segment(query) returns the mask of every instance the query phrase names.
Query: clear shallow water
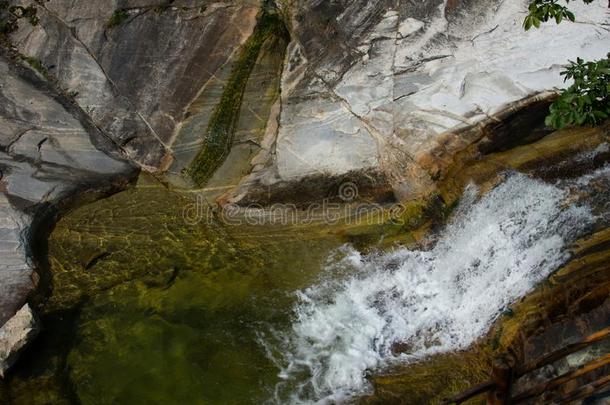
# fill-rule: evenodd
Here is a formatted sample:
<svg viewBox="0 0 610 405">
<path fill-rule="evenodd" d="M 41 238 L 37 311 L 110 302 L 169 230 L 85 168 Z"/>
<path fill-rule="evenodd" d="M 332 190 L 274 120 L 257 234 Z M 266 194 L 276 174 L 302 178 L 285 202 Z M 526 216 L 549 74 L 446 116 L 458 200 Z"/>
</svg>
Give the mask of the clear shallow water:
<svg viewBox="0 0 610 405">
<path fill-rule="evenodd" d="M 323 228 L 229 227 L 218 223 L 189 225 L 182 219 L 183 207 L 191 202 L 188 198 L 168 191 L 153 182 L 83 207 L 62 219 L 48 241 L 52 276 L 51 293 L 40 307 L 47 328 L 24 357 L 8 382 L 12 404 L 57 404 L 79 402 L 85 404 L 157 404 L 180 403 L 231 404 L 260 403 L 271 396 L 279 372 L 257 341 L 257 332 L 269 325 L 288 325 L 295 291 L 312 283 L 331 250 L 341 245 L 344 241 Z"/>
<path fill-rule="evenodd" d="M 581 233 L 593 219 L 589 210 L 571 201 L 566 190 L 578 186 L 578 180 L 554 187 L 517 173 L 479 200 L 473 187 L 467 191 L 451 223 L 441 232 L 430 251 L 396 250 L 363 255 L 327 229 L 297 229 L 228 227 L 215 224 L 186 225 L 180 215 L 186 199 L 155 185 L 133 189 L 75 211 L 59 223 L 49 242 L 54 291 L 42 307 L 48 328 L 23 360 L 9 382 L 11 399 L 14 404 L 72 403 L 193 403 L 220 404 L 324 402 L 345 399 L 368 391 L 366 374 L 398 362 L 416 361 L 427 355 L 465 347 L 485 332 L 511 301 L 521 296 L 561 264 L 565 258 L 564 247 Z"/>
</svg>

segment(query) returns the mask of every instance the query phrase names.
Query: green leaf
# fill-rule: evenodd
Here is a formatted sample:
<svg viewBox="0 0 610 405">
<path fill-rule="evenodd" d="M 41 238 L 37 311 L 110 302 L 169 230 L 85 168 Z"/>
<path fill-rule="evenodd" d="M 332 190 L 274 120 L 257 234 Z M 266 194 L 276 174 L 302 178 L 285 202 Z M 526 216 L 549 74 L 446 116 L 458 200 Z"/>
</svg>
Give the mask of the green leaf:
<svg viewBox="0 0 610 405">
<path fill-rule="evenodd" d="M 540 26 L 541 21 L 537 18 L 536 17 L 532 17 L 533 21 L 533 25 L 537 28 L 541 27 Z"/>
<path fill-rule="evenodd" d="M 562 13 L 559 13 L 555 14 L 555 16 L 556 24 L 560 24 L 563 18 L 563 14 Z"/>
</svg>

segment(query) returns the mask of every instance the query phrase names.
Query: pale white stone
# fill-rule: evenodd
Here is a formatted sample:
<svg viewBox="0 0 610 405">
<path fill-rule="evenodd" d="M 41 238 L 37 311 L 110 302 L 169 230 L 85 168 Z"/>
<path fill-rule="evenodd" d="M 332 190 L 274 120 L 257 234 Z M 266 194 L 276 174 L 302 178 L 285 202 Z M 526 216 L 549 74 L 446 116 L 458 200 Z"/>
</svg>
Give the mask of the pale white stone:
<svg viewBox="0 0 610 405">
<path fill-rule="evenodd" d="M 408 18 L 401 22 L 398 28 L 398 38 L 405 38 L 410 35 L 418 31 L 425 26 L 425 23 L 419 20 L 412 18 Z"/>
<path fill-rule="evenodd" d="M 496 14 L 490 17 L 486 25 L 477 28 L 479 32 L 463 32 L 461 40 L 444 46 L 427 49 L 421 54 L 426 59 L 440 54 L 451 56 L 422 63 L 415 71 L 402 75 L 407 78 L 415 73 L 429 76 L 431 80 L 417 88 L 413 93 L 399 100 L 396 110 L 408 105 L 414 115 L 421 115 L 420 111 L 430 112 L 435 111 L 436 118 L 429 117 L 429 134 L 431 138 L 442 132 L 449 131 L 460 125 L 459 120 L 446 120 L 447 116 L 470 115 L 480 110 L 489 115 L 499 112 L 508 104 L 543 91 L 561 88 L 567 85 L 559 74 L 568 60 L 577 58 L 594 59 L 602 57 L 610 50 L 610 33 L 604 24 L 610 21 L 607 9 L 599 1 L 587 6 L 578 3 L 570 4 L 579 19 L 577 23 L 565 22 L 558 26 L 553 22 L 543 25 L 537 30 L 524 31 L 521 24 L 524 16 L 524 2 L 503 2 Z M 397 52 L 396 66 L 408 65 L 408 52 L 414 51 L 410 46 Z M 396 125 L 405 130 L 413 129 L 407 120 L 397 120 Z"/>
<path fill-rule="evenodd" d="M 16 360 L 19 354 L 32 339 L 38 334 L 39 330 L 38 323 L 29 305 L 26 304 L 10 319 L 0 328 L 0 378 L 3 378 L 6 371 Z"/>
</svg>

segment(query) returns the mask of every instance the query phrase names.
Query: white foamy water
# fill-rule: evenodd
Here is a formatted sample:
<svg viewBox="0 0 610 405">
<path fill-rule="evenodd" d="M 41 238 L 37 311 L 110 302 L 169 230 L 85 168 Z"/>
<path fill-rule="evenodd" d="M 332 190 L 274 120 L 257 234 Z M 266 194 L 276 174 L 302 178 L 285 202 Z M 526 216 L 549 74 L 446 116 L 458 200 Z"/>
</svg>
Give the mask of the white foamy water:
<svg viewBox="0 0 610 405">
<path fill-rule="evenodd" d="M 295 309 L 295 319 L 290 331 L 282 335 L 281 352 L 282 382 L 276 388 L 278 402 L 340 402 L 352 396 L 367 392 L 370 388 L 365 377 L 366 372 L 399 362 L 415 361 L 428 355 L 466 348 L 488 331 L 493 321 L 513 302 L 523 296 L 567 259 L 566 245 L 580 235 L 593 220 L 589 208 L 567 205 L 567 191 L 520 174 L 514 174 L 479 200 L 473 187 L 467 190 L 452 222 L 448 224 L 431 250 L 423 251 L 398 248 L 388 253 L 365 256 L 350 247 L 343 248 L 343 258 L 328 265 L 323 280 L 298 294 L 299 302 Z M 392 349 L 398 342 L 409 348 L 409 353 L 395 354 Z"/>
</svg>

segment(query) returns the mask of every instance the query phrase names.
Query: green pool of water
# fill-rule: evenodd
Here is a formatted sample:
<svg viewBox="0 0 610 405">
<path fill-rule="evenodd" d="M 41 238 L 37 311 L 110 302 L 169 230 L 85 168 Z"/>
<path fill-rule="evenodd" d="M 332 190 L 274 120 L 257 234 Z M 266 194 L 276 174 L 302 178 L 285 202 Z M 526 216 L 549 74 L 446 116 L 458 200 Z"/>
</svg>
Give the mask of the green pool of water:
<svg viewBox="0 0 610 405">
<path fill-rule="evenodd" d="M 168 403 L 209 404 L 258 403 L 271 397 L 279 371 L 266 356 L 259 334 L 274 328 L 286 328 L 289 324 L 296 291 L 314 282 L 331 250 L 344 243 L 343 238 L 323 227 L 229 226 L 216 221 L 189 225 L 183 219 L 183 208 L 192 203 L 192 197 L 170 191 L 151 179 L 143 179 L 137 187 L 81 208 L 69 214 L 58 223 L 49 240 L 50 290 L 38 307 L 46 330 L 25 355 L 4 386 L 3 395 L 15 404 L 80 403 L 87 404 Z"/>
</svg>

